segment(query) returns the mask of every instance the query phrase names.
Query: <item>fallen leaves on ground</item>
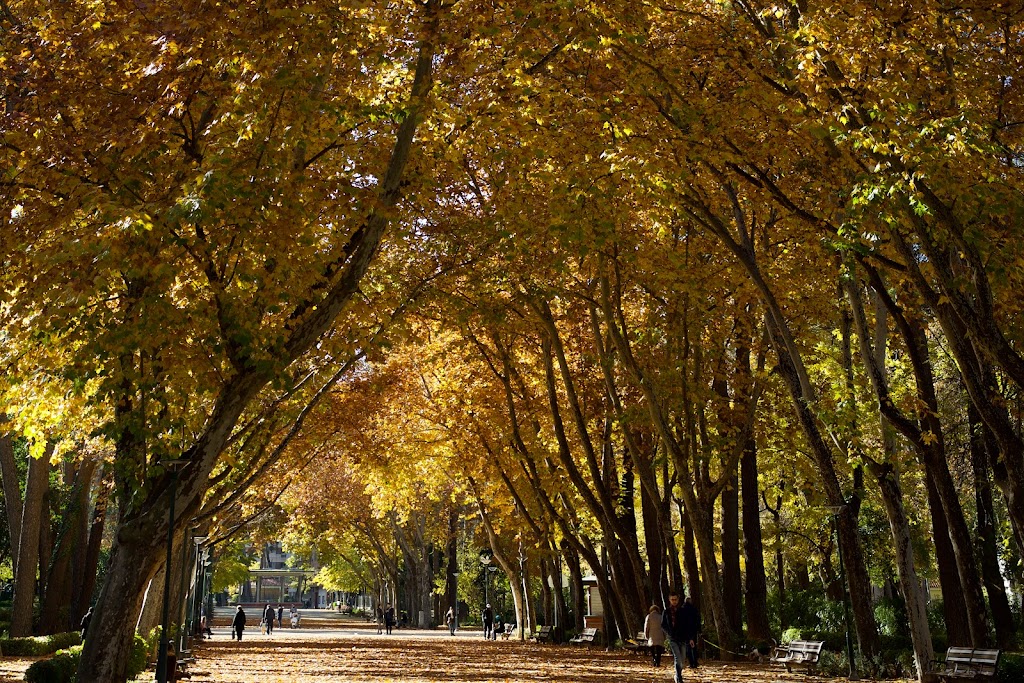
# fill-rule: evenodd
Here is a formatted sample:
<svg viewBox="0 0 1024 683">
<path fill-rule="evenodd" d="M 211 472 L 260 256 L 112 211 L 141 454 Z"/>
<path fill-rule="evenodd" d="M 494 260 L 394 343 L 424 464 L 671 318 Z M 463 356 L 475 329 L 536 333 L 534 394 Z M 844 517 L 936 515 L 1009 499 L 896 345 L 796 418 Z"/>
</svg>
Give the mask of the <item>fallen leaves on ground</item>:
<svg viewBox="0 0 1024 683">
<path fill-rule="evenodd" d="M 507 682 L 526 683 L 621 683 L 672 682 L 672 656 L 665 657 L 660 668 L 654 668 L 648 658 L 617 651 L 478 639 L 404 635 L 400 637 L 353 635 L 317 634 L 305 639 L 274 640 L 259 636 L 240 642 L 218 639 L 203 644 L 193 669 L 192 683 L 324 683 L 341 681 L 384 683 L 395 681 L 414 683 L 456 682 L 461 683 Z M 686 683 L 824 683 L 835 679 L 782 671 L 764 664 L 707 662 L 697 670 L 685 670 Z"/>
</svg>

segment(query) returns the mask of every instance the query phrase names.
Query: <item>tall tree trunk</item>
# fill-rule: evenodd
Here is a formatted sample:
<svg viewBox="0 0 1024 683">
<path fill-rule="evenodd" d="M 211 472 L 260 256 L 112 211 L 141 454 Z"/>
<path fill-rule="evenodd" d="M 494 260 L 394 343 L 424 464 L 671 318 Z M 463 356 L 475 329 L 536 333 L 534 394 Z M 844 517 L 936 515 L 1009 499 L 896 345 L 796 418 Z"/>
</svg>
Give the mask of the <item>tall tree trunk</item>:
<svg viewBox="0 0 1024 683">
<path fill-rule="evenodd" d="M 563 538 L 560 545 L 564 559 L 565 558 L 570 577 L 570 594 L 573 606 L 573 629 L 579 633 L 584 627 L 584 616 L 586 612 L 586 600 L 582 569 L 578 553 L 567 540 Z"/>
<path fill-rule="evenodd" d="M 54 447 L 48 446 L 41 458 L 30 458 L 28 466 L 27 478 L 19 539 L 18 573 L 15 577 L 15 586 L 10 631 L 11 637 L 23 637 L 32 635 L 33 604 L 35 599 L 41 526 L 48 518 L 43 509 L 47 498 L 46 494 L 49 488 L 49 460 Z"/>
<path fill-rule="evenodd" d="M 954 558 L 954 552 L 949 538 L 947 521 L 932 480 L 927 475 L 924 479 L 932 522 L 932 539 L 934 544 L 939 578 L 943 599 L 943 611 L 949 645 L 970 646 L 971 637 L 967 619 L 967 610 L 960 587 L 959 578 Z"/>
<path fill-rule="evenodd" d="M 738 637 L 742 638 L 742 598 L 743 590 L 740 564 L 738 475 L 731 478 L 731 483 L 724 489 L 721 496 L 722 514 L 721 541 L 723 601 L 726 615 L 730 628 Z"/>
<path fill-rule="evenodd" d="M 83 554 L 74 556 L 75 569 L 74 574 L 75 580 L 73 585 L 71 623 L 73 627 L 78 625 L 91 604 L 96 586 L 99 560 L 105 524 L 107 504 L 110 490 L 101 476 L 98 483 L 96 498 L 88 528 L 88 541 Z"/>
<path fill-rule="evenodd" d="M 89 494 L 96 465 L 96 461 L 85 461 L 77 468 L 68 505 L 62 516 L 61 524 L 49 569 L 49 574 L 42 602 L 39 631 L 45 634 L 67 631 L 76 626 L 71 613 L 74 573 L 73 558 L 84 554 L 87 543 Z"/>
<path fill-rule="evenodd" d="M 685 592 L 690 596 L 694 605 L 701 614 L 704 608 L 700 573 L 700 566 L 698 562 L 693 529 L 690 516 L 680 509 L 684 542 L 683 550 L 687 589 Z M 675 589 L 681 592 L 683 587 L 676 585 Z"/>
<path fill-rule="evenodd" d="M 927 606 L 919 588 L 919 582 L 914 565 L 910 526 L 903 503 L 901 490 L 895 470 L 891 467 L 885 466 L 869 461 L 868 465 L 875 477 L 879 485 L 883 502 L 890 525 L 896 557 L 897 567 L 907 612 L 914 651 L 915 664 L 919 682 L 923 681 L 926 673 L 930 669 L 934 656 L 927 616 Z"/>
<path fill-rule="evenodd" d="M 756 641 L 768 641 L 771 636 L 767 604 L 767 588 L 760 521 L 760 496 L 758 481 L 756 444 L 751 438 L 746 445 L 741 463 L 741 486 L 743 537 L 744 545 L 747 630 L 749 639 Z"/>
<path fill-rule="evenodd" d="M 989 471 L 989 456 L 986 450 L 985 426 L 981 421 L 974 406 L 968 402 L 968 418 L 970 430 L 970 450 L 974 476 L 977 520 L 978 555 L 982 569 L 982 574 L 995 628 L 997 644 L 1000 649 L 1011 649 L 1015 643 L 1015 632 L 1013 615 L 1007 598 L 1003 576 L 1000 568 L 997 547 L 998 542 Z"/>
<path fill-rule="evenodd" d="M 19 543 L 22 524 L 22 509 L 23 505 L 20 482 L 15 456 L 12 437 L 8 432 L 0 433 L 0 475 L 3 481 L 3 489 L 12 557 L 13 573 L 17 576 L 19 549 Z M 6 417 L 0 415 L 0 424 L 6 421 Z"/>
</svg>

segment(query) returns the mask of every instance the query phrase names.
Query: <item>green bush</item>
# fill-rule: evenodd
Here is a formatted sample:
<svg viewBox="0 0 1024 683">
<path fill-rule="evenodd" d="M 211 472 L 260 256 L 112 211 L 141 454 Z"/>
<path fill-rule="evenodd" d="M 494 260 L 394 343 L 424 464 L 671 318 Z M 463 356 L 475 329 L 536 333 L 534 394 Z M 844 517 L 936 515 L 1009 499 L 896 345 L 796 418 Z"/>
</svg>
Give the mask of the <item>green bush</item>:
<svg viewBox="0 0 1024 683">
<path fill-rule="evenodd" d="M 137 632 L 134 636 L 132 648 L 129 658 L 128 665 L 128 678 L 131 679 L 143 672 L 146 668 L 149 657 L 149 642 L 139 634 Z"/>
<path fill-rule="evenodd" d="M 800 628 L 787 628 L 782 634 L 781 641 L 784 643 L 788 643 L 797 640 L 803 640 L 802 631 Z"/>
<path fill-rule="evenodd" d="M 45 656 L 81 643 L 80 632 L 66 632 L 45 636 L 18 638 L 8 638 L 0 640 L 0 651 L 6 656 Z"/>
<path fill-rule="evenodd" d="M 1017 683 L 1024 680 L 1024 655 L 1006 653 L 1001 656 L 998 668 L 998 680 L 1002 683 Z"/>
<path fill-rule="evenodd" d="M 81 644 L 70 648 L 57 651 L 53 657 L 33 663 L 26 671 L 25 680 L 29 683 L 72 683 L 76 676 L 82 649 Z M 133 679 L 144 671 L 148 662 L 149 644 L 141 635 L 135 634 L 128 662 L 127 676 L 129 680 Z"/>
<path fill-rule="evenodd" d="M 72 683 L 75 678 L 83 646 L 79 645 L 70 648 L 58 651 L 53 657 L 33 663 L 26 671 L 25 680 L 29 683 Z"/>
</svg>

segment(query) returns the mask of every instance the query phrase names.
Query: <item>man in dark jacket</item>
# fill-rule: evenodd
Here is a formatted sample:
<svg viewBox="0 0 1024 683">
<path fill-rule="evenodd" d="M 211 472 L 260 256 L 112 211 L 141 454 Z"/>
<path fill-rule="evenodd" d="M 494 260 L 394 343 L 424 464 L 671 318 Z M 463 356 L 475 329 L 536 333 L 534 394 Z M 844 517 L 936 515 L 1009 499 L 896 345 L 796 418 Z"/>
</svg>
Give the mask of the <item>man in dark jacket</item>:
<svg viewBox="0 0 1024 683">
<path fill-rule="evenodd" d="M 276 617 L 276 611 L 271 604 L 268 603 L 264 611 L 264 619 L 267 635 L 271 635 L 273 630 Z"/>
<path fill-rule="evenodd" d="M 232 622 L 232 638 L 241 641 L 244 628 L 246 624 L 246 615 L 241 605 L 239 604 Z"/>
<path fill-rule="evenodd" d="M 662 627 L 669 639 L 669 644 L 673 655 L 675 667 L 675 683 L 683 683 L 682 671 L 685 651 L 691 647 L 695 648 L 699 622 L 695 625 L 693 621 L 693 616 L 696 612 L 695 608 L 689 613 L 681 603 L 679 593 L 674 592 L 669 595 L 669 604 L 662 617 Z"/>
<path fill-rule="evenodd" d="M 81 634 L 81 638 L 83 642 L 85 641 L 87 630 L 92 618 L 93 612 L 93 608 L 90 606 L 88 610 L 81 620 L 80 624 Z"/>
<path fill-rule="evenodd" d="M 484 639 L 491 639 L 493 628 L 493 624 L 494 614 L 491 605 L 487 603 L 482 613 L 482 620 L 484 632 Z"/>
</svg>

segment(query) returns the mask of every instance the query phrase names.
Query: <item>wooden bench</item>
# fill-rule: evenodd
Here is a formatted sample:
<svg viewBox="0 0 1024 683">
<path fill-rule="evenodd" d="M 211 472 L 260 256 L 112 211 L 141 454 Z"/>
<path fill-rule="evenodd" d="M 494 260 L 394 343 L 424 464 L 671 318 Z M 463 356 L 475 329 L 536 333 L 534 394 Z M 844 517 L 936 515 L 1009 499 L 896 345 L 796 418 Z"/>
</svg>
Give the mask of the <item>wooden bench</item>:
<svg viewBox="0 0 1024 683">
<path fill-rule="evenodd" d="M 636 654 L 646 654 L 650 651 L 649 640 L 643 631 L 639 631 L 634 637 L 633 639 L 627 639 L 622 647 Z"/>
<path fill-rule="evenodd" d="M 771 662 L 784 665 L 787 672 L 791 672 L 793 667 L 802 667 L 812 671 L 817 666 L 825 641 L 813 641 L 795 640 L 787 644 L 776 647 L 771 657 Z"/>
<path fill-rule="evenodd" d="M 530 639 L 537 643 L 541 643 L 550 642 L 552 626 L 546 625 L 540 627 L 536 634 Z"/>
<path fill-rule="evenodd" d="M 943 661 L 935 663 L 927 678 L 931 680 L 946 681 L 953 681 L 987 679 L 995 678 L 1001 651 L 997 649 L 976 649 L 960 647 L 949 647 Z"/>
<path fill-rule="evenodd" d="M 588 648 L 595 643 L 598 631 L 596 628 L 585 628 L 582 632 L 569 641 L 572 644 L 587 644 Z"/>
</svg>

